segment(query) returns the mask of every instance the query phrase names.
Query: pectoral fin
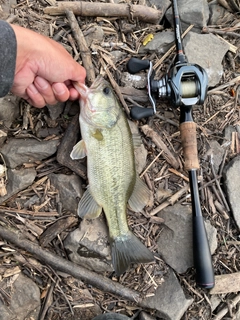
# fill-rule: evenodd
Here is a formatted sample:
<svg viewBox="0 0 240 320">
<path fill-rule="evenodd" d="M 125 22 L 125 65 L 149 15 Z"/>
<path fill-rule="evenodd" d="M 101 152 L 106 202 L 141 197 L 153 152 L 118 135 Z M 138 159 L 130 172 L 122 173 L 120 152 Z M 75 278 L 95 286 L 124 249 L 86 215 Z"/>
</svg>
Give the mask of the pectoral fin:
<svg viewBox="0 0 240 320">
<path fill-rule="evenodd" d="M 85 144 L 83 140 L 80 140 L 73 148 L 72 152 L 71 152 L 70 156 L 73 160 L 80 159 L 84 158 L 86 155 L 86 149 Z"/>
<path fill-rule="evenodd" d="M 133 211 L 138 212 L 142 210 L 149 202 L 151 198 L 151 192 L 143 181 L 137 176 L 136 181 L 133 192 L 129 200 L 128 199 L 128 203 L 130 207 Z"/>
<path fill-rule="evenodd" d="M 93 197 L 91 193 L 90 188 L 88 188 L 83 195 L 78 205 L 78 214 L 81 218 L 92 219 L 96 218 L 101 214 L 102 208 L 102 207 L 98 205 L 98 204 Z"/>
</svg>

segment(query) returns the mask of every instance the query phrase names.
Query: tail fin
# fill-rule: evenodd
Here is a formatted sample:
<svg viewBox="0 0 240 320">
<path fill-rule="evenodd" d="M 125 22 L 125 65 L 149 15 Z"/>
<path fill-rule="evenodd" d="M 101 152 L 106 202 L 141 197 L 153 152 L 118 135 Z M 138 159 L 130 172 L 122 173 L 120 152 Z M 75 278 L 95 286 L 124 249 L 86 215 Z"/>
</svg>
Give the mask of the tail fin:
<svg viewBox="0 0 240 320">
<path fill-rule="evenodd" d="M 125 236 L 118 237 L 111 240 L 112 262 L 115 272 L 119 275 L 123 273 L 127 270 L 131 263 L 145 263 L 153 261 L 154 257 L 151 251 L 145 247 L 145 245 L 133 234 L 129 230 L 129 233 Z"/>
</svg>

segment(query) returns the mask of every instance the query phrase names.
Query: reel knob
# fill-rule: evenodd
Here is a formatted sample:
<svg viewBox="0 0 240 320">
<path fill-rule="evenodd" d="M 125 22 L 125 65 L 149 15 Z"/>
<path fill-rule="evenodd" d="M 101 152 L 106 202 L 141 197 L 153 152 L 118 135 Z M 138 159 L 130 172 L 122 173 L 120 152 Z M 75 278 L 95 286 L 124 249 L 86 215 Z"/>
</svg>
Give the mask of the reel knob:
<svg viewBox="0 0 240 320">
<path fill-rule="evenodd" d="M 150 65 L 150 61 L 148 60 L 141 60 L 133 57 L 133 58 L 130 59 L 127 64 L 127 69 L 130 74 L 134 74 L 139 72 L 143 70 L 149 69 Z"/>
<path fill-rule="evenodd" d="M 143 108 L 136 106 L 134 108 L 133 106 L 130 112 L 130 114 L 131 118 L 135 120 L 139 120 L 143 118 L 147 118 L 154 115 L 154 110 L 151 108 Z"/>
</svg>

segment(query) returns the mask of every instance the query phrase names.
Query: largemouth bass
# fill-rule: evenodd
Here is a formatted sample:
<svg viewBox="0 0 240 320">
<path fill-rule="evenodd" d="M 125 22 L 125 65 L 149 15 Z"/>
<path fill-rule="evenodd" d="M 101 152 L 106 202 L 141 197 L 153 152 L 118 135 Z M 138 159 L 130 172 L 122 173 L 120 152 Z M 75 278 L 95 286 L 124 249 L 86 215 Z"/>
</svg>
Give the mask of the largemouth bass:
<svg viewBox="0 0 240 320">
<path fill-rule="evenodd" d="M 89 185 L 78 205 L 78 213 L 80 217 L 89 219 L 98 217 L 103 209 L 106 217 L 109 229 L 109 235 L 112 257 L 112 263 L 115 271 L 119 275 L 126 271 L 131 263 L 142 263 L 149 262 L 154 260 L 154 256 L 128 228 L 126 212 L 127 212 L 127 202 L 132 210 L 138 212 L 145 206 L 149 199 L 151 194 L 144 182 L 137 176 L 135 166 L 133 138 L 126 117 L 117 100 L 109 83 L 99 76 L 94 82 L 90 88 L 80 83 L 74 83 L 75 87 L 81 95 L 80 104 L 81 109 L 79 118 L 82 140 L 75 145 L 70 155 L 72 159 L 79 159 L 87 156 L 87 168 Z"/>
</svg>

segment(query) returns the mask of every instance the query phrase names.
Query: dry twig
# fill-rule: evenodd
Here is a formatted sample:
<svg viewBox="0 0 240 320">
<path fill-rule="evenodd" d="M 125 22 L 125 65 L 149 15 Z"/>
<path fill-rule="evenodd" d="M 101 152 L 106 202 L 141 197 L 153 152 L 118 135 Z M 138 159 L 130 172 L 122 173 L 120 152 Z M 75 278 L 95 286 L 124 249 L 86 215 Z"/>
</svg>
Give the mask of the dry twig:
<svg viewBox="0 0 240 320">
<path fill-rule="evenodd" d="M 86 70 L 87 78 L 90 84 L 94 81 L 95 77 L 95 73 L 93 63 L 92 65 L 91 53 L 88 47 L 83 34 L 75 17 L 73 12 L 69 10 L 65 9 L 67 10 L 65 12 L 69 22 L 75 39 L 79 48 L 83 64 Z"/>
<path fill-rule="evenodd" d="M 96 2 L 89 2 L 79 1 L 75 2 L 69 1 L 62 1 L 57 3 L 57 6 L 52 6 L 44 8 L 44 13 L 52 15 L 60 15 L 64 14 L 66 10 L 72 11 L 76 15 L 91 17 L 101 16 L 102 17 L 106 17 L 129 18 L 130 20 L 137 19 L 141 21 L 149 22 L 155 24 L 159 22 L 161 18 L 162 12 L 158 10 L 142 5 L 119 4 Z"/>
</svg>

